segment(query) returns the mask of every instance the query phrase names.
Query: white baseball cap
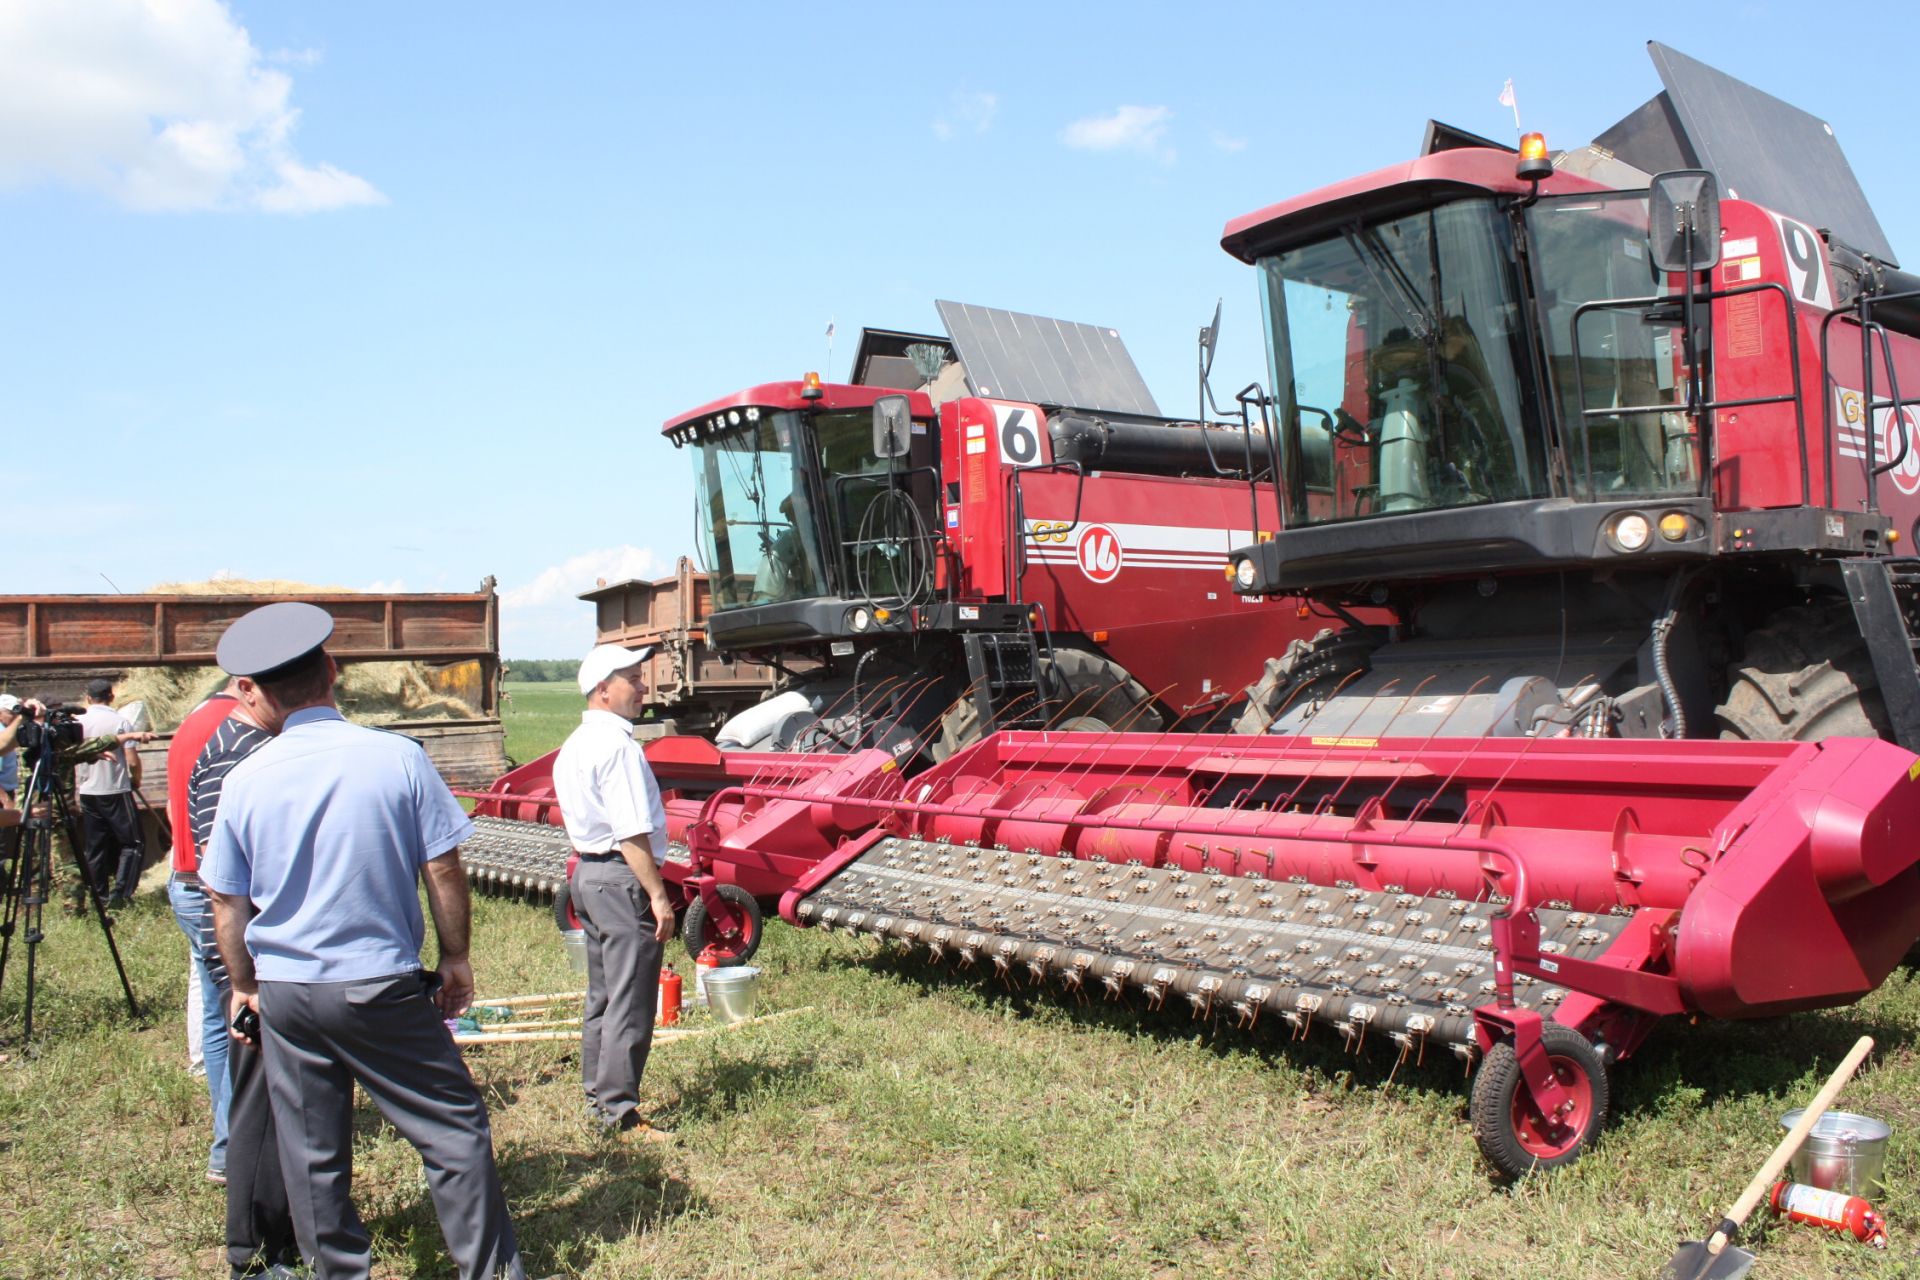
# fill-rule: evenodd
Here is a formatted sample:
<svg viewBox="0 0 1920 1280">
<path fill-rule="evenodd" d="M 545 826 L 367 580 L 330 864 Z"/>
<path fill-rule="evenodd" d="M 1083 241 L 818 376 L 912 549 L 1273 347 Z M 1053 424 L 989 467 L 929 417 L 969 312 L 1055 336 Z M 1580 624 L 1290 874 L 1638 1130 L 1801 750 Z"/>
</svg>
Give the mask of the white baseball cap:
<svg viewBox="0 0 1920 1280">
<path fill-rule="evenodd" d="M 616 645 L 607 644 L 595 647 L 581 662 L 578 674 L 578 684 L 582 694 L 591 694 L 598 685 L 614 674 L 642 662 L 654 652 L 655 646 L 646 646 L 632 650 Z"/>
<path fill-rule="evenodd" d="M 4 710 L 9 712 L 18 710 L 22 704 L 19 698 L 11 694 L 0 694 L 0 710 Z"/>
</svg>

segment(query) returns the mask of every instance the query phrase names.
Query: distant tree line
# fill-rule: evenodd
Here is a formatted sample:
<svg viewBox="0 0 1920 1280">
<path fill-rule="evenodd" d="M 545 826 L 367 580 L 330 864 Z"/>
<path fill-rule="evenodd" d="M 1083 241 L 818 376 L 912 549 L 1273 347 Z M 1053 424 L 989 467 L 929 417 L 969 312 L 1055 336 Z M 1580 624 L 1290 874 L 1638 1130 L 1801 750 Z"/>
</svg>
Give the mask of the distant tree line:
<svg viewBox="0 0 1920 1280">
<path fill-rule="evenodd" d="M 577 677 L 580 661 L 576 659 L 523 660 L 508 660 L 505 664 L 507 680 L 527 682 L 573 682 Z"/>
</svg>

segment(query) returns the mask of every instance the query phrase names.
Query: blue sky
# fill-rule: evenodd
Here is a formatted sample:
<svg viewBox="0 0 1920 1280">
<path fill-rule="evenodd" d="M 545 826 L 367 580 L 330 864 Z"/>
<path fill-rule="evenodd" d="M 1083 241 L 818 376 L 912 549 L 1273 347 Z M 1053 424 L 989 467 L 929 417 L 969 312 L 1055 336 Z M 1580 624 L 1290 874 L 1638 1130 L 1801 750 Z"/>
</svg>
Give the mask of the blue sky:
<svg viewBox="0 0 1920 1280">
<path fill-rule="evenodd" d="M 1226 322 L 1215 385 L 1222 393 L 1264 376 L 1252 274 L 1217 247 L 1229 217 L 1413 155 L 1428 116 L 1500 138 L 1515 132 L 1498 90 L 1512 77 L 1524 122 L 1559 148 L 1581 144 L 1660 90 L 1643 42 L 1657 38 L 1826 118 L 1837 132 L 1897 252 L 1920 263 L 1920 210 L 1898 77 L 1844 74 L 1837 48 L 1912 48 L 1920 11 L 1906 5 L 1147 5 L 509 5 L 281 0 L 9 0 L 0 7 L 0 400 L 15 537 L 3 591 L 103 591 L 220 574 L 408 590 L 464 590 L 497 576 L 509 657 L 567 656 L 591 642 L 591 611 L 572 597 L 596 579 L 663 574 L 692 546 L 687 461 L 658 436 L 663 419 L 744 385 L 827 367 L 826 325 L 838 324 L 833 371 L 843 375 L 860 325 L 939 331 L 933 300 L 943 297 L 1118 327 L 1165 412 L 1193 412 L 1193 336 L 1223 296 Z"/>
</svg>

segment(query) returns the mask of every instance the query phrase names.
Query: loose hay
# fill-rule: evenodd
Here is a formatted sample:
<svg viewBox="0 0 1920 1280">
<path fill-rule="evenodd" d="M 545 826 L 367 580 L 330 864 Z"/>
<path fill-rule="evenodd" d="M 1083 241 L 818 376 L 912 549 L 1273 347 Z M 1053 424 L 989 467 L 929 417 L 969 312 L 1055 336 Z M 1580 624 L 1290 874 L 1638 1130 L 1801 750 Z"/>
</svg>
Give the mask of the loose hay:
<svg viewBox="0 0 1920 1280">
<path fill-rule="evenodd" d="M 357 724 L 383 725 L 400 721 L 480 718 L 479 710 L 444 687 L 458 667 L 420 662 L 386 661 L 343 665 L 335 691 L 342 711 Z M 115 685 L 118 702 L 145 701 L 152 724 L 162 731 L 172 731 L 192 708 L 225 685 L 227 674 L 214 666 L 164 667 L 134 667 Z M 354 594 L 351 588 L 313 585 L 294 581 L 217 578 L 204 582 L 163 583 L 150 588 L 150 594 L 197 595 L 309 595 L 329 593 Z"/>
</svg>

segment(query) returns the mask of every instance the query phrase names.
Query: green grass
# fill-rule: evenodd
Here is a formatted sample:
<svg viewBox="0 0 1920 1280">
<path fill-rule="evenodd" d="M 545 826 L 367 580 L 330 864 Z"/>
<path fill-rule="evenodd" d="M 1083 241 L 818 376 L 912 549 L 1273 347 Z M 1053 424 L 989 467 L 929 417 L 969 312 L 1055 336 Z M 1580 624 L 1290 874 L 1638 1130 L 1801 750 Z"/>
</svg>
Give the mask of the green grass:
<svg viewBox="0 0 1920 1280">
<path fill-rule="evenodd" d="M 1615 1076 L 1615 1117 L 1599 1150 L 1569 1169 L 1507 1187 L 1488 1176 L 1465 1125 L 1466 1078 L 1451 1056 L 1397 1065 L 1390 1046 L 1348 1056 L 1331 1030 L 1293 1046 L 1276 1025 L 1249 1033 L 1097 1003 L 1083 1006 L 926 963 L 873 941 L 773 926 L 763 953 L 762 1008 L 813 1007 L 792 1019 L 659 1048 L 647 1074 L 647 1101 L 682 1140 L 669 1149 L 609 1149 L 587 1130 L 571 1046 L 542 1043 L 469 1052 L 492 1111 L 496 1152 L 533 1276 L 1199 1277 L 1651 1278 L 1681 1239 L 1704 1237 L 1776 1141 L 1778 1115 L 1808 1098 L 1857 1034 L 1873 1033 L 1881 1047 L 1843 1101 L 1895 1126 L 1883 1209 L 1894 1227 L 1894 1248 L 1881 1254 L 1814 1229 L 1753 1221 L 1760 1276 L 1919 1275 L 1920 981 L 1906 969 L 1855 1009 L 1749 1024 L 1665 1025 Z M 57 920 L 42 951 L 39 1052 L 7 1043 L 0 1092 L 0 1276 L 221 1276 L 221 1193 L 200 1180 L 207 1140 L 204 1091 L 183 1070 L 184 948 L 159 893 L 145 893 L 116 931 L 149 1021 L 130 1022 L 93 926 Z M 451 1277 L 415 1155 L 370 1109 L 360 1115 L 355 1196 L 377 1239 L 376 1276 Z M 486 994 L 555 990 L 573 984 L 547 912 L 525 902 L 477 901 L 475 965 Z M 571 725 L 579 702 L 556 694 L 550 717 L 516 690 L 511 731 L 524 736 L 536 716 Z M 0 1035 L 17 1038 L 22 974 L 11 960 L 0 997 Z"/>
<path fill-rule="evenodd" d="M 1752 1025 L 1669 1026 L 1618 1074 L 1618 1113 L 1601 1149 L 1567 1171 L 1503 1188 L 1480 1165 L 1464 1120 L 1465 1084 L 1452 1061 L 1395 1069 L 1391 1053 L 1344 1054 L 1333 1036 L 1292 1047 L 1270 1029 L 1251 1035 L 1099 1005 L 1078 1007 L 926 965 L 865 940 L 776 927 L 764 952 L 763 1007 L 815 1010 L 768 1025 L 660 1048 L 648 1073 L 647 1097 L 683 1141 L 669 1150 L 609 1149 L 587 1131 L 570 1047 L 537 1044 L 469 1052 L 491 1107 L 502 1172 L 533 1273 L 578 1276 L 1270 1276 L 1651 1277 L 1679 1238 L 1703 1236 L 1768 1151 L 1779 1114 L 1810 1095 L 1856 1033 L 1872 1031 L 1883 1047 L 1846 1102 L 1890 1119 L 1896 1132 L 1886 1200 L 1896 1247 L 1879 1255 L 1807 1228 L 1765 1226 L 1755 1243 L 1770 1276 L 1914 1274 L 1914 1133 L 1920 1132 L 1920 985 L 1905 971 L 1857 1009 Z M 122 918 L 118 934 L 152 1024 L 130 1024 L 93 929 L 60 920 L 42 952 L 41 1050 L 0 1070 L 0 1272 L 10 1276 L 217 1276 L 221 1194 L 204 1183 L 205 1095 L 183 1072 L 181 945 L 161 898 L 151 893 Z M 451 1276 L 413 1152 L 369 1111 L 361 1116 L 355 1196 L 377 1237 L 379 1276 Z M 478 902 L 476 966 L 488 994 L 558 989 L 571 981 L 546 914 L 519 902 Z M 17 1031 L 19 980 L 10 970 L 0 1025 Z"/>
<path fill-rule="evenodd" d="M 506 737 L 506 750 L 511 759 L 519 763 L 529 762 L 559 747 L 567 736 L 579 723 L 584 700 L 572 682 L 535 682 L 504 682 L 501 717 Z"/>
</svg>

